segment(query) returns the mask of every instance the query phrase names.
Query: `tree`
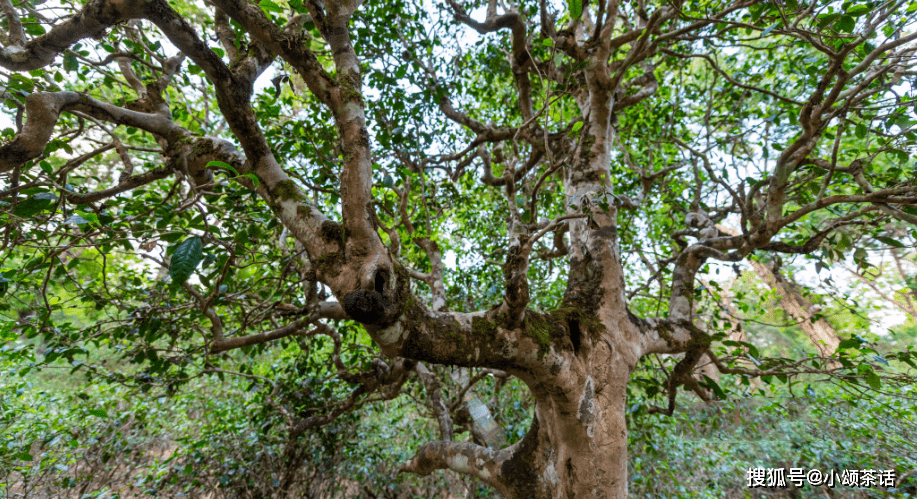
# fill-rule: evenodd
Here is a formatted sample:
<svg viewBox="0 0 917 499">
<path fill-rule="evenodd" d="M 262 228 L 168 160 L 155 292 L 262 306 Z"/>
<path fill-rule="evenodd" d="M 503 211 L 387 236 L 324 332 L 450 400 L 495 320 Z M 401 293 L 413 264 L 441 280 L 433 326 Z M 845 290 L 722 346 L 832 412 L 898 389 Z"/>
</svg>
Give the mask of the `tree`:
<svg viewBox="0 0 917 499">
<path fill-rule="evenodd" d="M 443 3 L 288 0 L 183 2 L 93 0 L 49 6 L 43 2 L 2 0 L 4 27 L 0 60 L 15 128 L 4 131 L 0 167 L 8 180 L 4 196 L 4 287 L 37 311 L 32 333 L 54 342 L 45 362 L 86 353 L 86 344 L 111 347 L 134 370 L 75 364 L 96 377 L 175 390 L 191 376 L 224 373 L 225 352 L 295 339 L 304 350 L 319 337 L 331 338 L 329 370 L 353 390 L 330 405 L 276 405 L 289 421 L 291 439 L 371 400 L 395 397 L 414 371 L 429 372 L 423 364 L 500 370 L 525 382 L 536 402 L 531 428 L 522 440 L 501 450 L 450 440 L 452 419 L 439 408 L 444 440 L 424 445 L 401 470 L 419 475 L 446 468 L 477 477 L 508 497 L 625 497 L 627 493 L 627 398 L 629 377 L 645 356 L 680 355 L 662 387 L 663 405 L 647 411 L 672 414 L 678 387 L 707 393 L 691 373 L 704 354 L 724 373 L 750 377 L 818 373 L 877 384 L 873 364 L 840 358 L 840 367 L 828 367 L 823 358 L 765 359 L 755 368 L 736 363 L 720 332 L 701 329 L 695 319 L 701 290 L 696 283 L 712 264 L 740 262 L 756 253 L 804 255 L 823 266 L 845 258 L 844 231 L 877 232 L 884 221 L 917 222 L 917 204 L 912 165 L 916 2 L 598 2 Z M 54 293 L 58 287 L 101 311 L 97 323 L 81 329 L 53 315 L 68 303 Z M 331 320 L 360 322 L 381 355 L 348 352 Z M 741 231 L 730 236 L 715 227 L 729 218 Z M 151 278 L 140 259 L 169 270 Z M 882 360 L 912 362 L 907 351 Z M 907 382 L 907 374 L 887 372 L 886 378 Z M 638 246 L 651 266 L 631 257 Z M 255 84 L 272 73 L 272 88 Z"/>
<path fill-rule="evenodd" d="M 755 274 L 775 292 L 781 308 L 787 312 L 794 318 L 799 321 L 799 325 L 812 342 L 819 354 L 824 356 L 833 354 L 840 342 L 836 330 L 823 318 L 818 317 L 812 312 L 815 306 L 803 296 L 799 285 L 791 279 L 783 275 L 777 262 L 767 264 L 754 260 L 750 262 Z M 736 231 L 722 230 L 726 234 L 734 235 Z"/>
</svg>

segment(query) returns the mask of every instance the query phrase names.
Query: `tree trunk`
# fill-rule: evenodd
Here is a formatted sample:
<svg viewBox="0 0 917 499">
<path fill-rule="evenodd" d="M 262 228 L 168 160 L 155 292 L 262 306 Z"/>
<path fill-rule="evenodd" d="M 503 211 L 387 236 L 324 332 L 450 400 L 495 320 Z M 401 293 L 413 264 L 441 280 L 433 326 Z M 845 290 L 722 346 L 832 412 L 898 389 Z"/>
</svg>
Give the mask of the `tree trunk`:
<svg viewBox="0 0 917 499">
<path fill-rule="evenodd" d="M 821 356 L 832 356 L 840 343 L 837 333 L 825 319 L 812 320 L 814 305 L 802 295 L 797 284 L 781 274 L 777 266 L 770 266 L 755 260 L 749 260 L 756 275 L 776 293 L 780 306 L 788 313 L 799 322 L 801 328 L 813 343 Z M 738 235 L 737 231 L 721 226 L 716 226 L 720 231 L 733 236 Z"/>
<path fill-rule="evenodd" d="M 493 450 L 465 442 L 436 442 L 424 445 L 404 470 L 425 475 L 437 469 L 448 468 L 476 476 L 508 498 L 542 499 L 557 498 L 627 498 L 627 429 L 625 417 L 626 387 L 633 365 L 609 362 L 616 350 L 600 337 L 597 342 L 585 341 L 581 351 L 588 354 L 560 364 L 551 362 L 555 373 L 546 379 L 523 378 L 532 389 L 536 402 L 533 423 L 523 440 L 505 449 Z"/>
<path fill-rule="evenodd" d="M 610 119 L 615 100 L 600 67 L 588 78 L 590 93 L 582 102 L 588 121 L 582 129 L 582 139 L 571 153 L 572 165 L 564 169 L 564 184 L 568 209 L 564 221 L 569 227 L 571 264 L 562 308 L 544 315 L 528 309 L 527 261 L 538 234 L 532 235 L 515 210 L 511 215 L 509 257 L 504 267 L 506 287 L 503 303 L 485 313 L 437 313 L 415 303 L 396 323 L 381 329 L 368 328 L 383 350 L 422 361 L 467 366 L 482 366 L 503 370 L 525 382 L 536 401 L 533 423 L 523 440 L 505 449 L 490 449 L 467 442 L 439 441 L 424 445 L 401 470 L 425 475 L 444 467 L 477 477 L 509 498 L 540 499 L 567 498 L 626 498 L 628 493 L 627 463 L 626 386 L 639 358 L 646 353 L 689 351 L 674 375 L 682 382 L 688 382 L 693 367 L 710 342 L 702 339 L 689 345 L 690 335 L 670 321 L 649 321 L 636 318 L 626 307 L 623 270 L 617 236 L 617 200 L 612 194 L 608 167 L 614 132 Z M 684 260 L 685 270 L 679 271 L 672 316 L 690 322 L 694 272 L 703 260 L 694 258 Z M 511 181 L 506 182 L 507 199 L 516 199 Z"/>
<path fill-rule="evenodd" d="M 754 260 L 749 260 L 757 276 L 775 291 L 780 305 L 785 311 L 798 321 L 801 328 L 815 346 L 821 356 L 831 356 L 836 350 L 840 342 L 837 333 L 829 323 L 823 319 L 813 320 L 813 304 L 804 297 L 799 290 L 798 285 L 781 274 L 778 269 Z"/>
</svg>

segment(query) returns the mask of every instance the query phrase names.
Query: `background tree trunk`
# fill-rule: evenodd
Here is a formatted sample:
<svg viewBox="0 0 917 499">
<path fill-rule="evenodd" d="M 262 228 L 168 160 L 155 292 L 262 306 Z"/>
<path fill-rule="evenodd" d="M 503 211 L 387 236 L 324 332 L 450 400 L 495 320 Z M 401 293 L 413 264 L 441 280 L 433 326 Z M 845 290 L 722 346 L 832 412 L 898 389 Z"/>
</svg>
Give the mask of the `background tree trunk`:
<svg viewBox="0 0 917 499">
<path fill-rule="evenodd" d="M 821 356 L 832 356 L 840 343 L 837 333 L 831 325 L 823 318 L 813 320 L 815 313 L 815 306 L 803 296 L 797 284 L 780 273 L 779 269 L 774 265 L 767 265 L 758 261 L 749 260 L 756 275 L 770 287 L 775 293 L 781 308 L 798 321 L 800 327 L 815 346 Z"/>
</svg>

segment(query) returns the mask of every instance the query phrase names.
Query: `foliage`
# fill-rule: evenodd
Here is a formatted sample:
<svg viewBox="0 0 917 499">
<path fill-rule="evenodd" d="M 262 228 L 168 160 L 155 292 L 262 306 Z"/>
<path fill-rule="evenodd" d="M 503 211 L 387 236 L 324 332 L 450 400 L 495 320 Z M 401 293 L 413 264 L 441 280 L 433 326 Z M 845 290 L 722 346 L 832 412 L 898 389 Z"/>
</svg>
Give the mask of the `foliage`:
<svg viewBox="0 0 917 499">
<path fill-rule="evenodd" d="M 917 422 L 912 390 L 890 392 L 864 401 L 837 390 L 824 390 L 799 398 L 788 398 L 779 388 L 771 393 L 779 396 L 769 400 L 738 400 L 712 408 L 696 407 L 679 411 L 671 421 L 654 416 L 633 424 L 634 456 L 630 459 L 633 478 L 632 491 L 635 497 L 705 498 L 742 497 L 824 497 L 823 487 L 782 490 L 770 488 L 756 491 L 746 488 L 746 471 L 753 467 L 818 469 L 823 472 L 848 470 L 881 469 L 909 470 L 915 467 L 913 431 Z M 885 497 L 885 493 L 838 485 L 832 491 L 833 497 Z M 917 496 L 917 481 L 905 478 L 898 490 L 888 492 L 902 498 Z"/>
<path fill-rule="evenodd" d="M 0 342 L 4 366 L 0 463 L 12 487 L 110 497 L 114 481 L 142 494 L 193 494 L 209 488 L 237 497 L 370 494 L 384 496 L 475 487 L 452 475 L 420 478 L 399 475 L 454 468 L 515 497 L 544 498 L 565 454 L 581 467 L 609 466 L 605 488 L 629 482 L 635 494 L 683 497 L 738 495 L 736 471 L 770 455 L 769 465 L 916 467 L 912 439 L 917 307 L 917 186 L 916 2 L 814 1 L 534 2 L 294 0 L 0 1 L 0 91 L 5 119 L 0 137 Z M 797 281 L 805 318 L 782 309 L 780 291 L 746 270 L 758 264 Z M 836 350 L 815 354 L 804 326 L 823 321 L 839 333 Z M 803 402 L 747 403 L 754 416 L 730 435 L 727 418 L 746 411 L 745 396 L 780 396 Z M 538 431 L 539 423 L 566 434 L 614 440 L 591 446 Z M 676 411 L 680 387 L 712 406 Z M 623 424 L 632 430 L 630 479 L 622 453 L 590 455 L 627 446 Z M 529 466 L 540 487 L 497 472 Z M 582 473 L 561 485 L 598 491 Z M 708 462 L 707 472 L 685 477 L 678 472 Z M 487 463 L 463 467 L 471 448 Z M 883 437 L 870 440 L 867 428 L 880 423 Z M 744 443 L 720 446 L 724 434 Z M 659 476 L 675 478 L 663 492 Z M 792 440 L 760 439 L 781 432 Z"/>
</svg>

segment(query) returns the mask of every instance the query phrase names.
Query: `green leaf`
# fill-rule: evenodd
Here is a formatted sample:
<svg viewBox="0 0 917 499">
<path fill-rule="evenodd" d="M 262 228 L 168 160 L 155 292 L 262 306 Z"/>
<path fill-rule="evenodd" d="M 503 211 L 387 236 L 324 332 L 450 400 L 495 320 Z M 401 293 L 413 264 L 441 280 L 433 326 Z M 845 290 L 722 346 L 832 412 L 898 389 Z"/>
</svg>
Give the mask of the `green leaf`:
<svg viewBox="0 0 917 499">
<path fill-rule="evenodd" d="M 817 16 L 817 26 L 820 28 L 824 28 L 828 26 L 840 17 L 840 14 L 835 13 L 833 14 L 823 14 Z"/>
<path fill-rule="evenodd" d="M 259 7 L 266 12 L 270 12 L 283 13 L 283 9 L 277 4 L 269 0 L 261 0 L 259 3 Z"/>
<path fill-rule="evenodd" d="M 94 213 L 89 212 L 77 211 L 76 213 L 81 217 L 91 223 L 96 224 L 100 224 L 100 218 Z"/>
<path fill-rule="evenodd" d="M 90 221 L 77 214 L 73 214 L 65 219 L 64 222 L 66 224 L 70 224 L 81 225 L 90 223 Z"/>
<path fill-rule="evenodd" d="M 896 248 L 902 248 L 906 246 L 900 241 L 892 238 L 884 237 L 876 237 L 877 240 L 888 245 L 892 246 Z"/>
<path fill-rule="evenodd" d="M 704 374 L 704 379 L 701 385 L 706 388 L 711 389 L 719 400 L 725 400 L 729 397 L 716 381 L 709 377 Z"/>
<path fill-rule="evenodd" d="M 849 16 L 860 16 L 869 12 L 870 11 L 870 7 L 864 4 L 860 4 L 850 7 L 845 13 Z"/>
<path fill-rule="evenodd" d="M 546 47 L 552 47 L 554 46 L 554 42 L 553 39 L 549 38 L 547 38 L 542 41 L 542 45 Z"/>
<path fill-rule="evenodd" d="M 235 178 L 244 177 L 250 178 L 253 183 L 255 188 L 257 188 L 259 184 L 259 180 L 257 176 L 255 174 L 249 173 L 250 174 L 239 175 L 241 176 Z"/>
<path fill-rule="evenodd" d="M 88 411 L 89 414 L 95 416 L 102 418 L 107 418 L 108 416 L 107 412 L 105 410 L 97 409 L 92 409 Z"/>
<path fill-rule="evenodd" d="M 856 23 L 852 16 L 845 15 L 840 18 L 837 22 L 835 26 L 838 31 L 845 32 L 852 32 L 855 28 Z"/>
<path fill-rule="evenodd" d="M 50 207 L 57 198 L 53 194 L 47 193 L 39 193 L 20 202 L 13 211 L 13 215 L 24 218 L 29 218 Z"/>
<path fill-rule="evenodd" d="M 63 65 L 64 69 L 69 72 L 74 72 L 78 70 L 79 66 L 79 62 L 74 54 L 69 53 L 64 55 Z"/>
<path fill-rule="evenodd" d="M 856 338 L 850 338 L 840 342 L 837 349 L 854 348 L 860 348 L 861 342 Z"/>
<path fill-rule="evenodd" d="M 207 168 L 215 167 L 216 168 L 222 168 L 233 172 L 237 177 L 240 173 L 233 167 L 227 163 L 220 161 L 212 160 L 214 161 L 209 161 L 206 165 Z"/>
<path fill-rule="evenodd" d="M 182 237 L 182 234 L 178 233 L 165 233 L 167 234 L 162 234 L 160 235 L 160 239 L 170 243 L 174 242 L 178 240 Z"/>
<path fill-rule="evenodd" d="M 176 249 L 171 259 L 169 271 L 173 284 L 180 285 L 187 281 L 202 259 L 202 243 L 199 237 L 194 236 L 185 240 Z"/>
<path fill-rule="evenodd" d="M 45 28 L 39 24 L 34 23 L 24 24 L 23 28 L 27 34 L 34 36 L 40 36 L 46 33 Z"/>
<path fill-rule="evenodd" d="M 778 27 L 780 23 L 777 23 L 767 28 L 762 32 L 761 36 L 764 37 L 768 36 L 774 29 Z"/>
<path fill-rule="evenodd" d="M 582 0 L 568 0 L 568 6 L 571 16 L 571 18 L 575 19 L 579 18 L 582 14 L 583 6 Z"/>
<path fill-rule="evenodd" d="M 870 372 L 866 377 L 866 381 L 869 386 L 875 390 L 878 390 L 881 386 L 881 378 L 874 372 Z"/>
</svg>

